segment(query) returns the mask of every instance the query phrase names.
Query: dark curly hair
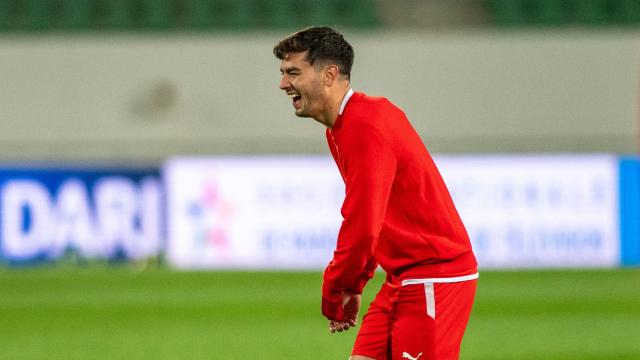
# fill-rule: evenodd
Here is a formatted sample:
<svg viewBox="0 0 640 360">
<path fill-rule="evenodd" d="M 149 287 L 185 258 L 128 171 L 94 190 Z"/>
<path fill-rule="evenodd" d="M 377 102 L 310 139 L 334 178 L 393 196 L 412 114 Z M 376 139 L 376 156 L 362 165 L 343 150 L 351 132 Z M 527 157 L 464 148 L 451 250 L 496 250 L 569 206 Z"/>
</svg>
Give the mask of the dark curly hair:
<svg viewBox="0 0 640 360">
<path fill-rule="evenodd" d="M 353 63 L 354 55 L 353 49 L 340 33 L 329 27 L 310 27 L 299 31 L 283 39 L 274 47 L 273 52 L 276 57 L 281 60 L 285 58 L 287 54 L 308 51 L 306 59 L 311 65 L 325 65 L 329 63 L 337 65 L 341 74 L 343 74 L 350 78 L 351 68 Z"/>
</svg>

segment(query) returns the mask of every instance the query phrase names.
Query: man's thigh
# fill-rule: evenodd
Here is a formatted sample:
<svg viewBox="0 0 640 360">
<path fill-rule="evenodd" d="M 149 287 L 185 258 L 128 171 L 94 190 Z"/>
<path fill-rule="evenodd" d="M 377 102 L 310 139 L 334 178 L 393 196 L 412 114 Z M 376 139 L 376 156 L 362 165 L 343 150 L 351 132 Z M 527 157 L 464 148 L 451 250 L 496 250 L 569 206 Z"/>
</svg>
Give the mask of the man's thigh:
<svg viewBox="0 0 640 360">
<path fill-rule="evenodd" d="M 462 338 L 468 322 L 475 294 L 476 280 L 454 283 L 438 283 L 407 285 L 400 292 L 393 313 L 393 324 L 391 336 L 391 360 L 419 359 L 424 360 L 453 360 L 458 359 Z"/>
<path fill-rule="evenodd" d="M 385 283 L 370 306 L 364 318 L 355 341 L 352 353 L 352 359 L 359 359 L 355 356 L 362 356 L 378 360 L 389 360 L 390 344 L 392 324 L 391 311 L 393 304 L 393 300 L 398 289 L 387 283 Z"/>
</svg>

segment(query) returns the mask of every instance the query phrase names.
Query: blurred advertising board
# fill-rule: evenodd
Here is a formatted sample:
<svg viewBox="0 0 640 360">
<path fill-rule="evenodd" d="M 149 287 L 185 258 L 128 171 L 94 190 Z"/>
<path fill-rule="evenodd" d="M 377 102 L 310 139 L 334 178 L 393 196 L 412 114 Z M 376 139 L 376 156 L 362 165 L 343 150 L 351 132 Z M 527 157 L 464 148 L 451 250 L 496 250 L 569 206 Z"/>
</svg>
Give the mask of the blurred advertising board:
<svg viewBox="0 0 640 360">
<path fill-rule="evenodd" d="M 340 208 L 344 195 L 344 185 L 332 160 L 328 157 L 243 157 L 173 158 L 166 162 L 163 172 L 167 194 L 167 219 L 168 227 L 166 255 L 169 263 L 179 268 L 321 268 L 330 260 L 341 220 Z M 568 267 L 609 267 L 620 265 L 620 246 L 618 176 L 618 158 L 607 155 L 551 155 L 547 156 L 439 156 L 435 158 L 467 227 L 481 268 Z"/>
<path fill-rule="evenodd" d="M 616 266 L 620 263 L 618 193 L 618 161 L 616 157 L 605 155 L 575 156 L 561 155 L 537 156 L 474 156 L 440 157 L 436 160 L 472 240 L 475 253 L 482 267 L 607 267 Z"/>
<path fill-rule="evenodd" d="M 330 261 L 335 244 L 340 216 L 339 212 L 344 193 L 344 186 L 332 160 L 326 157 L 221 157 L 217 158 L 175 158 L 166 162 L 163 173 L 167 192 L 167 214 L 168 234 L 166 256 L 170 264 L 180 268 L 316 268 Z"/>
<path fill-rule="evenodd" d="M 0 261 L 11 264 L 27 264 L 58 259 L 70 253 L 80 258 L 93 259 L 140 259 L 159 255 L 162 249 L 162 191 L 158 170 L 71 167 L 67 168 L 40 167 L 0 168 Z"/>
</svg>

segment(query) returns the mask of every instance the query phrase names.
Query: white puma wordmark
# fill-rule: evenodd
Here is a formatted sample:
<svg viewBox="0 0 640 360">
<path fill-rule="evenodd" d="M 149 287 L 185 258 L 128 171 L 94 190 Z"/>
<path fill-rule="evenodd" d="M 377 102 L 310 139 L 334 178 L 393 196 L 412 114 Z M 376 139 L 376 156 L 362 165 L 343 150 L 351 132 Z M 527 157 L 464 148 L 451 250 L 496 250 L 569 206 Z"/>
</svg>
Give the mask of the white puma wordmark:
<svg viewBox="0 0 640 360">
<path fill-rule="evenodd" d="M 416 357 L 411 356 L 409 353 L 405 352 L 402 353 L 402 358 L 405 358 L 411 360 L 418 360 L 422 354 L 423 353 L 418 354 L 418 356 Z"/>
</svg>

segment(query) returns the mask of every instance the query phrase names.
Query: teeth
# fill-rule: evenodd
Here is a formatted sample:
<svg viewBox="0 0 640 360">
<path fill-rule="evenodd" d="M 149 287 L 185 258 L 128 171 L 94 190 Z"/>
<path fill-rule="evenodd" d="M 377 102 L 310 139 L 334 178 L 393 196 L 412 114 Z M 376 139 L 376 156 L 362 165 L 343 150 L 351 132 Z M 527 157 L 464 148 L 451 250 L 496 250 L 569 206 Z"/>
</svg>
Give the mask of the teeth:
<svg viewBox="0 0 640 360">
<path fill-rule="evenodd" d="M 296 97 L 300 96 L 299 94 L 295 94 L 291 93 L 292 94 L 287 94 L 289 98 L 294 99 Z"/>
</svg>

